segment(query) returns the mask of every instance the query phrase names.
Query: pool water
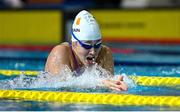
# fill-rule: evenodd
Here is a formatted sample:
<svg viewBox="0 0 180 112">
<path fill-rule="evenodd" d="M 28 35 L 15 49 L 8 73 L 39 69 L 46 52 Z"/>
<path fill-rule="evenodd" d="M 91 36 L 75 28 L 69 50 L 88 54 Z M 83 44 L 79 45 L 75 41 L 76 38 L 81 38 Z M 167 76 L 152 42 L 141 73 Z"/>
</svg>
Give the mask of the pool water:
<svg viewBox="0 0 180 112">
<path fill-rule="evenodd" d="M 168 45 L 155 45 L 133 44 L 121 44 L 121 45 L 113 43 L 107 43 L 107 45 L 113 48 L 120 49 L 119 52 L 114 51 L 113 55 L 115 62 L 115 75 L 122 74 L 128 75 L 147 76 L 175 77 L 180 77 L 180 45 L 176 45 L 172 46 Z M 0 79 L 1 89 L 39 90 L 58 91 L 63 91 L 99 93 L 116 93 L 127 94 L 148 95 L 152 95 L 163 96 L 163 95 L 170 96 L 179 96 L 180 94 L 179 88 L 175 87 L 151 86 L 144 86 L 138 85 L 130 87 L 128 91 L 124 92 L 111 91 L 111 90 L 103 88 L 99 89 L 95 88 L 84 88 L 78 87 L 74 88 L 68 87 L 57 87 L 60 85 L 51 83 L 48 86 L 48 83 L 45 87 L 43 83 L 38 83 L 34 89 L 32 86 L 24 86 L 30 82 L 37 77 L 27 76 L 5 76 L 1 74 Z M 37 110 L 41 111 L 46 110 L 62 110 L 66 111 L 71 110 L 75 111 L 82 110 L 92 111 L 95 110 L 107 111 L 126 110 L 126 111 L 131 110 L 141 111 L 142 110 L 148 110 L 152 111 L 159 110 L 171 110 L 176 111 L 180 110 L 180 107 L 156 106 L 125 106 L 105 105 L 83 104 L 72 104 L 52 102 L 29 101 L 17 100 L 5 99 L 1 99 L 0 104 L 0 110 Z M 0 49 L 0 69 L 13 70 L 30 70 L 43 71 L 44 69 L 46 59 L 48 55 L 49 51 L 29 51 L 6 49 Z M 131 49 L 131 52 L 127 52 L 127 49 Z"/>
<path fill-rule="evenodd" d="M 99 111 L 120 111 L 118 110 L 125 111 L 131 111 L 136 110 L 142 111 L 147 110 L 152 111 L 159 110 L 163 111 L 164 110 L 168 111 L 175 110 L 180 110 L 176 107 L 169 107 L 151 106 L 123 106 L 107 105 L 103 105 L 85 104 L 65 104 L 61 103 L 47 102 L 43 102 L 27 101 L 5 100 L 1 100 L 0 106 L 0 110 L 2 111 L 9 110 L 9 111 L 14 110 L 20 111 L 24 110 L 29 111 L 42 111 L 46 110 L 51 111 L 73 111 L 90 111 L 94 110 Z"/>
</svg>

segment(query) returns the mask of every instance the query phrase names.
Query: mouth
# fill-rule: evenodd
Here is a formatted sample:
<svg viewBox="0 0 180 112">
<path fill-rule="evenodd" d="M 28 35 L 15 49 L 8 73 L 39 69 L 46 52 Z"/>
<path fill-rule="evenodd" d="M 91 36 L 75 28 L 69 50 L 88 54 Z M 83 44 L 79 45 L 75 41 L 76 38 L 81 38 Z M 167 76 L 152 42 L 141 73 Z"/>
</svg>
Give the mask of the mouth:
<svg viewBox="0 0 180 112">
<path fill-rule="evenodd" d="M 88 64 L 92 65 L 90 64 L 95 64 L 95 57 L 93 56 L 90 56 L 86 57 L 86 59 L 88 63 Z"/>
</svg>

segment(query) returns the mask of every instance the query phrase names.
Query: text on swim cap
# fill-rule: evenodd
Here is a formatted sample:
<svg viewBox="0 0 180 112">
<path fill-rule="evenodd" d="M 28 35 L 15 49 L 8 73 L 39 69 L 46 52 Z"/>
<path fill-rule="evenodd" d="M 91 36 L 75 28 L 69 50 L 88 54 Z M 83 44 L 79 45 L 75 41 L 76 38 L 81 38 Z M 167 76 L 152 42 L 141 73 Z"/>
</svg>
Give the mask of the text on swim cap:
<svg viewBox="0 0 180 112">
<path fill-rule="evenodd" d="M 78 28 L 73 28 L 73 32 L 80 32 L 80 29 Z"/>
</svg>

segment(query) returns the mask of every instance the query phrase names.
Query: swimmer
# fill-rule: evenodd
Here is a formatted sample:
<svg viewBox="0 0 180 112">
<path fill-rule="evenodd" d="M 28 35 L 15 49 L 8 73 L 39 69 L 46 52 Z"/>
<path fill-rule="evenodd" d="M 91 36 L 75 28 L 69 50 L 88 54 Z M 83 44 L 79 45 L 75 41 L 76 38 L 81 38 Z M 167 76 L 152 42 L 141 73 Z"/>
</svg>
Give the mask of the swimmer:
<svg viewBox="0 0 180 112">
<path fill-rule="evenodd" d="M 53 48 L 48 57 L 47 60 L 45 67 L 45 71 L 49 72 L 52 74 L 59 74 L 61 70 L 66 65 L 73 71 L 79 72 L 79 69 L 83 67 L 89 67 L 95 64 L 97 64 L 111 73 L 111 76 L 115 75 L 114 74 L 114 63 L 111 50 L 107 46 L 103 45 L 102 44 L 102 39 L 101 34 L 98 23 L 97 22 L 93 16 L 87 11 L 83 10 L 77 14 L 73 23 L 71 31 L 71 43 L 65 42 L 58 45 Z M 117 80 L 102 80 L 102 82 L 104 86 L 113 90 L 119 90 L 117 91 L 127 90 L 128 88 L 127 84 L 123 81 L 123 76 L 119 76 Z"/>
</svg>

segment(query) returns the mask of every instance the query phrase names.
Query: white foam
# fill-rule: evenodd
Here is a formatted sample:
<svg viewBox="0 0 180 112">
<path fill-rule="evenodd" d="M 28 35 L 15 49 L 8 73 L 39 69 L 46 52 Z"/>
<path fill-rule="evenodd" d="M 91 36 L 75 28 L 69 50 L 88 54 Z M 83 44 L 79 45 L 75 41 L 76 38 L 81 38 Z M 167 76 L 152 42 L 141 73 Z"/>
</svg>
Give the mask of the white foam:
<svg viewBox="0 0 180 112">
<path fill-rule="evenodd" d="M 79 76 L 77 77 L 72 74 L 78 75 L 80 75 L 75 72 L 73 72 L 67 67 L 69 66 L 64 66 L 63 70 L 61 71 L 59 75 L 54 75 L 47 72 L 40 72 L 40 74 L 36 77 L 32 77 L 23 75 L 23 74 L 13 79 L 5 80 L 0 81 L 0 88 L 6 89 L 25 88 L 55 88 L 68 87 L 72 87 L 77 88 L 75 87 L 86 88 L 95 88 L 101 86 L 103 86 L 102 85 L 101 81 L 105 79 L 112 79 L 117 80 L 117 76 L 119 75 L 115 75 L 114 77 L 110 77 L 110 72 L 107 71 L 101 67 L 96 64 L 94 66 L 86 68 L 84 68 L 84 72 Z M 124 76 L 124 80 L 128 85 L 130 87 L 134 87 L 135 85 L 133 81 L 125 74 L 121 74 Z"/>
<path fill-rule="evenodd" d="M 162 74 L 167 75 L 175 75 L 173 74 L 179 75 L 180 73 L 180 67 L 174 67 L 169 70 L 162 70 Z"/>
</svg>

